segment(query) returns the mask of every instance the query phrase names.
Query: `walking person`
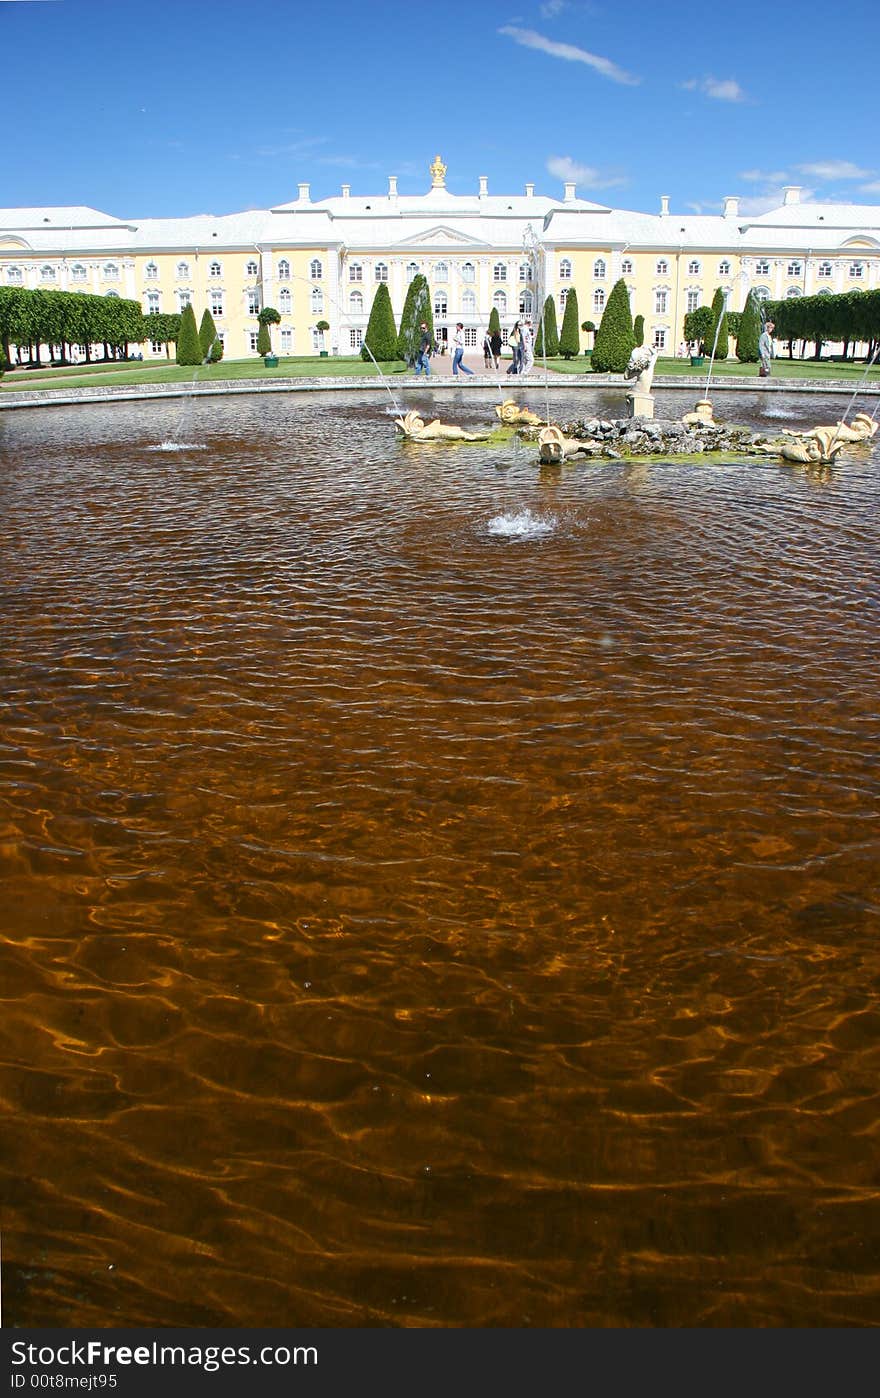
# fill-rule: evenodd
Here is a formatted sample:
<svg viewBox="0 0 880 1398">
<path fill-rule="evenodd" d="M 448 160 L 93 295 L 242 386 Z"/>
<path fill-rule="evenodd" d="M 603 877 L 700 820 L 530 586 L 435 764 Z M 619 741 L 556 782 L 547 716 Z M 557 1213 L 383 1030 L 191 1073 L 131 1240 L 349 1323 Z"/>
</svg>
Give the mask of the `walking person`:
<svg viewBox="0 0 880 1398">
<path fill-rule="evenodd" d="M 462 322 L 458 322 L 453 340 L 454 346 L 454 351 L 452 367 L 452 372 L 453 376 L 458 376 L 459 368 L 463 374 L 473 376 L 473 371 L 463 364 L 464 345 L 464 328 Z"/>
<path fill-rule="evenodd" d="M 761 331 L 758 342 L 758 349 L 760 361 L 759 377 L 768 377 L 771 373 L 770 367 L 773 354 L 772 332 L 775 327 L 775 322 L 768 320 Z"/>
<path fill-rule="evenodd" d="M 490 333 L 487 328 L 483 341 L 484 367 L 488 369 L 492 367 L 492 349 Z"/>
<path fill-rule="evenodd" d="M 497 370 L 499 366 L 502 346 L 502 338 L 500 330 L 495 330 L 490 337 L 490 345 L 494 370 Z"/>
<path fill-rule="evenodd" d="M 420 336 L 419 349 L 415 364 L 415 375 L 419 376 L 423 370 L 426 377 L 430 377 L 431 373 L 429 358 L 432 347 L 431 337 L 426 323 L 422 322 L 420 326 Z"/>
<path fill-rule="evenodd" d="M 520 335 L 520 322 L 516 320 L 508 338 L 508 343 L 512 350 L 512 361 L 510 366 L 507 371 L 507 375 L 514 375 L 518 374 L 520 365 L 521 336 Z"/>
</svg>

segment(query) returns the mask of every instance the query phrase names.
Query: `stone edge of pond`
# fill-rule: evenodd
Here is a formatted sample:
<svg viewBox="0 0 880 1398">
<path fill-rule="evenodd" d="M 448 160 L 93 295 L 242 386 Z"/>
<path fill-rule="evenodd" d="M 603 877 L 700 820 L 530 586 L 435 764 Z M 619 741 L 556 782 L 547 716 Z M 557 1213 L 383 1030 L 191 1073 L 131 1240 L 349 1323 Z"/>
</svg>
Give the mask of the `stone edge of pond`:
<svg viewBox="0 0 880 1398">
<path fill-rule="evenodd" d="M 391 382 L 377 377 L 275 379 L 268 383 L 255 380 L 221 380 L 204 383 L 142 384 L 129 389 L 120 385 L 92 386 L 69 389 L 32 388 L 21 392 L 0 390 L 0 410 L 9 409 L 182 398 L 231 396 L 273 393 L 420 390 L 493 390 L 499 386 L 490 376 L 475 376 L 474 381 L 438 376 L 428 380 L 412 377 Z M 713 384 L 713 392 L 741 391 L 862 396 L 880 396 L 880 384 L 860 385 L 838 380 L 775 380 L 769 383 L 752 378 L 726 378 Z M 609 388 L 627 389 L 628 384 L 617 375 L 555 375 L 549 380 L 537 375 L 528 379 L 527 386 L 533 392 L 555 389 Z M 654 394 L 670 390 L 692 390 L 696 396 L 704 395 L 699 381 L 673 376 L 654 382 Z M 504 386 L 503 393 L 509 393 L 526 386 L 524 382 Z"/>
</svg>

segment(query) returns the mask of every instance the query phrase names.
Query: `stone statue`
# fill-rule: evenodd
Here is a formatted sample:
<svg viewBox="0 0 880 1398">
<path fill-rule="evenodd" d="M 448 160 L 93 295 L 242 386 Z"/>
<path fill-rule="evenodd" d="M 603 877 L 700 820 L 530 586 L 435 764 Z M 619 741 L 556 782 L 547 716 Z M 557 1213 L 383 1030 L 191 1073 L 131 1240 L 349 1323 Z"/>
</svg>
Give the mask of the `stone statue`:
<svg viewBox="0 0 880 1398">
<path fill-rule="evenodd" d="M 835 443 L 829 449 L 814 438 L 805 439 L 797 441 L 765 444 L 759 448 L 767 454 L 779 456 L 784 460 L 799 464 L 814 465 L 830 464 L 843 445 L 842 443 Z"/>
<path fill-rule="evenodd" d="M 857 444 L 872 441 L 878 430 L 878 423 L 865 413 L 861 412 L 854 416 L 852 423 L 848 425 L 840 420 L 833 426 L 818 426 L 806 432 L 787 430 L 786 434 L 802 439 L 813 439 L 819 442 L 827 452 L 830 445 Z"/>
<path fill-rule="evenodd" d="M 560 428 L 554 425 L 550 425 L 543 428 L 538 434 L 539 456 L 541 464 L 558 464 L 579 454 L 592 455 L 586 443 L 578 439 L 565 437 Z"/>
<path fill-rule="evenodd" d="M 457 426 L 441 423 L 437 418 L 426 424 L 420 415 L 414 411 L 410 411 L 402 418 L 395 419 L 395 425 L 406 439 L 414 441 L 451 441 L 455 440 L 474 441 L 486 440 L 491 434 L 488 430 L 481 432 L 469 432 Z"/>
<path fill-rule="evenodd" d="M 657 348 L 641 346 L 634 349 L 624 373 L 624 377 L 628 380 L 635 380 L 633 395 L 650 395 L 658 353 Z"/>
<path fill-rule="evenodd" d="M 495 405 L 495 411 L 500 420 L 507 425 L 523 424 L 530 425 L 539 425 L 543 420 L 536 414 L 528 409 L 519 407 L 515 400 L 507 399 L 500 405 Z"/>
</svg>

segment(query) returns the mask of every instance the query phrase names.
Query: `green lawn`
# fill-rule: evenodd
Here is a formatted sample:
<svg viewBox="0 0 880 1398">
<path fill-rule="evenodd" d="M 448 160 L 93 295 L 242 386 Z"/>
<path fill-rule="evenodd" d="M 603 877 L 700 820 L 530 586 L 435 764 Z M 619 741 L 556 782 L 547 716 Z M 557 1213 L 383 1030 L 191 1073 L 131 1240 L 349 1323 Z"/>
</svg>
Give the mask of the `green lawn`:
<svg viewBox="0 0 880 1398">
<path fill-rule="evenodd" d="M 273 379 L 320 377 L 376 377 L 377 371 L 372 361 L 364 361 L 359 357 L 309 357 L 280 358 L 277 367 L 267 368 L 261 358 L 221 362 L 192 368 L 163 361 L 133 361 L 10 371 L 0 381 L 0 391 L 15 392 L 30 389 L 60 389 L 84 387 L 97 384 L 134 386 L 140 384 L 158 383 L 227 381 L 242 379 Z M 381 366 L 384 375 L 403 374 L 409 372 L 401 360 Z"/>
<path fill-rule="evenodd" d="M 861 361 L 799 360 L 780 356 L 773 361 L 772 375 L 775 379 L 856 381 L 865 378 L 866 364 Z M 709 361 L 706 357 L 702 366 L 692 366 L 689 359 L 659 358 L 655 372 L 657 377 L 670 376 L 683 377 L 705 382 L 709 369 Z M 712 380 L 725 377 L 758 378 L 758 364 L 742 364 L 735 359 L 715 363 L 712 367 Z M 558 357 L 547 360 L 548 367 L 557 372 L 572 374 L 590 373 L 590 360 L 583 355 L 568 361 Z M 880 382 L 880 364 L 876 363 L 868 373 L 868 382 Z M 536 360 L 535 369 L 541 369 L 543 361 Z"/>
</svg>

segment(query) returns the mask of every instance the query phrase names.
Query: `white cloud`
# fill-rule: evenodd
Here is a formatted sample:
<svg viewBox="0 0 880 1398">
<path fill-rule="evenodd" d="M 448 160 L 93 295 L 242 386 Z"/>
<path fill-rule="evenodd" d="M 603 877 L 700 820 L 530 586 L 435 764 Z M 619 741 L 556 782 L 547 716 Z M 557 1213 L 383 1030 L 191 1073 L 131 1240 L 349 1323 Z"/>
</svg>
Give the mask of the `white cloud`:
<svg viewBox="0 0 880 1398">
<path fill-rule="evenodd" d="M 849 181 L 867 178 L 872 175 L 873 171 L 860 168 L 850 161 L 842 160 L 833 160 L 829 161 L 801 164 L 796 167 L 800 172 L 821 181 L 833 181 L 840 180 Z"/>
<path fill-rule="evenodd" d="M 876 194 L 880 194 L 880 180 L 875 180 L 860 186 L 860 191 L 865 193 Z"/>
<path fill-rule="evenodd" d="M 739 178 L 749 182 L 768 185 L 783 184 L 789 181 L 790 177 L 787 171 L 764 172 L 758 169 L 754 169 L 739 172 Z"/>
<path fill-rule="evenodd" d="M 784 202 L 784 189 L 780 187 L 772 187 L 765 190 L 762 194 L 743 198 L 739 202 L 739 214 L 754 217 L 780 207 Z M 812 202 L 815 191 L 807 188 L 802 188 L 800 197 L 803 202 Z"/>
<path fill-rule="evenodd" d="M 541 17 L 549 19 L 554 18 L 560 14 L 566 7 L 566 0 L 545 0 L 545 3 L 541 4 L 540 9 Z"/>
<path fill-rule="evenodd" d="M 608 188 L 625 184 L 627 180 L 623 175 L 605 174 L 595 168 L 577 163 L 569 156 L 551 156 L 546 163 L 547 171 L 563 182 L 573 182 L 577 185 L 587 188 Z"/>
<path fill-rule="evenodd" d="M 697 91 L 712 99 L 730 102 L 740 102 L 746 100 L 746 93 L 736 81 L 732 79 L 720 80 L 710 76 L 702 79 L 690 79 L 680 85 L 685 89 L 691 91 Z"/>
<path fill-rule="evenodd" d="M 638 85 L 642 80 L 620 68 L 610 60 L 573 45 L 552 40 L 529 29 L 523 29 L 513 26 L 503 26 L 497 31 L 523 46 L 538 50 L 551 56 L 567 61 L 583 63 L 613 81 L 628 85 Z"/>
</svg>

